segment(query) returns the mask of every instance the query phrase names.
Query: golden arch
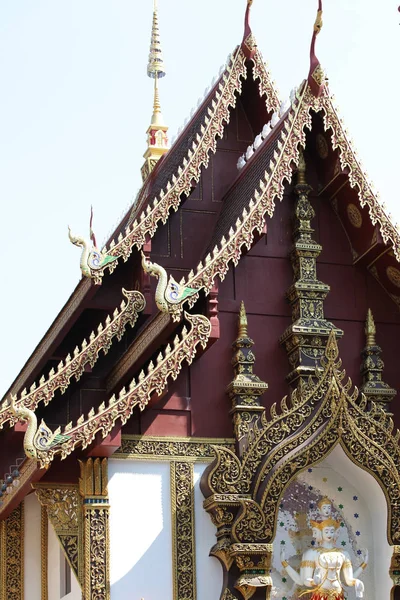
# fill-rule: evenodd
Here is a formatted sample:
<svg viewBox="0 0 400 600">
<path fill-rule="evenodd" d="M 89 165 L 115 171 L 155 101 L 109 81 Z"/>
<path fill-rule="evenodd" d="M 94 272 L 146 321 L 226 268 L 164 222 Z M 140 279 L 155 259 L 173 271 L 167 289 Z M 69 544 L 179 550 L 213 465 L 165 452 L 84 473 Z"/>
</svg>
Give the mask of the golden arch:
<svg viewBox="0 0 400 600">
<path fill-rule="evenodd" d="M 286 488 L 299 472 L 325 458 L 338 443 L 354 463 L 374 476 L 386 496 L 388 516 L 387 536 L 390 546 L 400 542 L 400 432 L 393 433 L 393 421 L 381 408 L 370 402 L 355 388 L 351 393 L 352 383 L 341 367 L 335 335 L 332 331 L 328 340 L 322 366 L 318 371 L 316 380 L 311 379 L 306 383 L 302 382 L 289 398 L 282 399 L 280 412 L 273 406 L 268 420 L 264 412 L 253 427 L 252 440 L 240 459 L 232 452 L 225 448 L 216 448 L 216 459 L 206 472 L 202 488 L 214 494 L 230 494 L 233 502 L 233 494 L 237 494 L 237 510 L 231 531 L 233 540 L 240 543 L 271 543 L 275 535 L 276 519 L 280 500 Z"/>
</svg>

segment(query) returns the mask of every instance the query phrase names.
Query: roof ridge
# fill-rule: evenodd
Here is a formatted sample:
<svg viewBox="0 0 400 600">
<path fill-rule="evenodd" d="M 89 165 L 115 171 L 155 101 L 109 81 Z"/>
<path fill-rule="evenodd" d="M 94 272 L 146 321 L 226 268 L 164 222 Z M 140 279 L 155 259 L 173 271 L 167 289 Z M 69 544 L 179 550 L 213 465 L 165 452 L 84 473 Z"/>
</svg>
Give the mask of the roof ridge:
<svg viewBox="0 0 400 600">
<path fill-rule="evenodd" d="M 109 434 L 119 418 L 124 425 L 137 405 L 143 411 L 153 392 L 160 394 L 165 387 L 169 377 L 176 378 L 180 371 L 185 360 L 190 364 L 194 359 L 199 343 L 204 349 L 211 332 L 211 324 L 207 317 L 201 314 L 192 315 L 185 312 L 184 316 L 191 326 L 189 330 L 184 326 L 180 335 L 175 336 L 172 346 L 168 344 L 163 353 L 159 352 L 155 366 L 151 360 L 147 367 L 147 373 L 143 369 L 139 374 L 137 383 L 133 378 L 127 391 L 124 386 L 117 396 L 113 395 L 106 406 L 104 402 L 98 407 L 97 412 L 92 408 L 85 419 L 85 414 L 80 415 L 74 427 L 71 422 L 65 426 L 62 434 L 63 442 L 44 450 L 37 450 L 37 458 L 42 467 L 48 466 L 58 454 L 63 460 L 79 446 L 86 448 L 95 438 L 96 434 L 101 430 L 103 437 Z"/>
<path fill-rule="evenodd" d="M 292 170 L 292 162 L 297 166 L 299 159 L 298 145 L 305 146 L 305 127 L 311 128 L 311 119 L 308 109 L 304 111 L 304 100 L 307 84 L 305 84 L 301 96 L 295 100 L 283 120 L 283 124 L 277 142 L 277 147 L 279 151 L 275 150 L 273 158 L 270 162 L 269 169 L 265 171 L 264 176 L 259 182 L 260 193 L 257 188 L 249 203 L 249 210 L 244 209 L 242 219 L 238 219 L 235 225 L 236 231 L 231 227 L 228 240 L 223 236 L 219 245 L 215 245 L 211 253 L 207 255 L 204 261 L 204 266 L 200 261 L 195 274 L 193 270 L 188 274 L 186 285 L 209 292 L 217 275 L 223 280 L 228 270 L 230 261 L 237 265 L 241 255 L 241 249 L 244 244 L 249 249 L 254 236 L 255 229 L 261 232 L 264 226 L 264 217 L 266 213 L 272 218 L 274 210 L 274 202 L 276 198 L 283 199 L 284 180 L 289 180 Z"/>
<path fill-rule="evenodd" d="M 182 131 L 177 141 L 184 139 L 185 134 L 201 108 L 204 109 L 209 104 L 207 113 L 196 135 L 196 141 L 192 145 L 164 188 L 159 192 L 158 197 L 152 198 L 150 204 L 145 196 L 154 176 L 168 159 L 168 154 L 160 160 L 147 180 L 138 196 L 140 206 L 136 208 L 136 215 L 141 217 L 132 223 L 132 216 L 129 220 L 124 234 L 120 232 L 116 241 L 112 238 L 101 250 L 109 255 L 127 260 L 134 246 L 140 249 L 145 242 L 146 237 L 153 237 L 159 222 L 165 223 L 171 209 L 177 210 L 183 194 L 189 194 L 192 188 L 193 182 L 198 182 L 202 167 L 208 164 L 210 152 L 215 153 L 217 137 L 222 137 L 225 123 L 229 123 L 229 108 L 236 106 L 237 92 L 241 92 L 242 82 L 247 76 L 246 61 L 250 60 L 253 65 L 252 74 L 255 81 L 259 80 L 259 96 L 265 96 L 267 109 L 272 112 L 279 109 L 280 101 L 276 88 L 263 61 L 261 53 L 253 40 L 254 48 L 251 58 L 247 60 L 242 48 L 238 46 L 232 55 L 230 62 L 195 114 Z M 96 283 L 100 283 L 106 271 L 114 270 L 106 265 L 101 269 L 91 269 L 91 276 Z M 170 152 L 176 146 L 176 141 Z"/>
<path fill-rule="evenodd" d="M 97 328 L 97 335 L 93 330 L 89 337 L 89 343 L 84 339 L 81 344 L 81 351 L 76 345 L 72 358 L 69 353 L 65 359 L 61 360 L 56 371 L 52 368 L 47 378 L 42 375 L 38 383 L 31 384 L 29 393 L 24 389 L 15 403 L 17 408 L 23 407 L 34 411 L 42 401 L 46 407 L 54 397 L 56 391 L 60 389 L 63 394 L 68 387 L 73 377 L 78 381 L 83 373 L 85 365 L 89 363 L 92 368 L 96 364 L 101 350 L 106 354 L 111 346 L 114 337 L 120 340 L 128 323 L 133 327 L 138 317 L 139 312 L 145 308 L 145 297 L 138 291 L 129 291 L 122 289 L 123 294 L 128 301 L 122 300 L 120 307 L 114 310 L 112 320 L 108 314 L 104 327 L 101 322 Z M 5 396 L 0 409 L 0 430 L 8 421 L 12 426 L 17 420 L 14 412 L 11 408 Z"/>
<path fill-rule="evenodd" d="M 400 234 L 393 220 L 392 215 L 386 213 L 384 203 L 381 203 L 379 193 L 373 191 L 373 186 L 364 170 L 354 147 L 354 142 L 350 139 L 338 109 L 334 102 L 334 97 L 327 90 L 327 94 L 317 97 L 310 94 L 311 107 L 315 112 L 324 111 L 324 131 L 331 130 L 332 147 L 339 150 L 339 157 L 342 170 L 346 168 L 349 170 L 348 176 L 351 188 L 357 188 L 361 207 L 368 205 L 370 218 L 373 225 L 378 223 L 384 244 L 391 242 L 396 259 L 400 263 Z"/>
<path fill-rule="evenodd" d="M 196 135 L 196 140 L 188 151 L 181 164 L 170 178 L 164 189 L 159 193 L 159 197 L 152 199 L 152 206 L 148 203 L 146 209 L 144 203 L 138 213 L 139 219 L 127 225 L 124 235 L 121 231 L 116 241 L 112 240 L 104 247 L 110 255 L 127 260 L 135 244 L 139 250 L 144 245 L 147 236 L 153 237 L 159 222 L 165 223 L 171 208 L 177 210 L 182 194 L 190 192 L 193 181 L 199 181 L 201 167 L 208 164 L 210 151 L 215 152 L 217 136 L 221 137 L 223 133 L 223 121 L 229 121 L 229 108 L 236 106 L 236 92 L 241 89 L 241 80 L 246 77 L 245 57 L 240 47 L 238 47 L 231 62 L 220 77 L 215 87 L 215 100 L 211 100 L 212 109 L 209 107 L 200 130 Z M 100 283 L 107 269 L 107 265 L 105 268 L 92 272 L 92 276 L 96 283 Z M 168 156 L 168 153 L 149 176 L 151 178 Z M 145 181 L 143 190 L 148 186 L 150 180 Z"/>
</svg>

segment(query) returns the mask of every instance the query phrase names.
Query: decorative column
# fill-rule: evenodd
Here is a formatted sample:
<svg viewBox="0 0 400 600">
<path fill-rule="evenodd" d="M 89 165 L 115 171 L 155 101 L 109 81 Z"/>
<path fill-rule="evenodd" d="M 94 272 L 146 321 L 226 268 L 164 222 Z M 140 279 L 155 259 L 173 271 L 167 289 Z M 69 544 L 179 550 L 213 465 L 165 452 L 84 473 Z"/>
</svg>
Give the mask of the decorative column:
<svg viewBox="0 0 400 600">
<path fill-rule="evenodd" d="M 280 342 L 285 348 L 288 355 L 291 370 L 287 378 L 290 385 L 296 386 L 300 379 L 307 379 L 314 374 L 324 353 L 330 331 L 334 329 L 337 338 L 342 337 L 343 331 L 337 328 L 324 318 L 324 301 L 331 288 L 317 279 L 317 259 L 322 250 L 321 246 L 312 239 L 313 230 L 311 226 L 311 221 L 315 216 L 315 212 L 309 200 L 309 195 L 312 189 L 307 183 L 305 175 L 306 164 L 301 150 L 298 171 L 298 181 L 294 191 L 298 197 L 295 207 L 294 245 L 290 256 L 294 273 L 294 282 L 288 291 L 287 296 L 292 308 L 292 323 L 281 337 Z"/>
<path fill-rule="evenodd" d="M 170 465 L 171 502 L 172 518 L 173 558 L 173 600 L 196 600 L 196 593 L 195 536 L 193 467 L 193 462 L 178 462 L 172 461 Z"/>
<path fill-rule="evenodd" d="M 45 506 L 41 505 L 41 600 L 48 600 L 48 518 L 47 511 Z"/>
<path fill-rule="evenodd" d="M 253 371 L 255 356 L 252 349 L 254 343 L 248 334 L 248 324 L 245 306 L 242 300 L 240 307 L 238 329 L 238 336 L 232 346 L 234 353 L 232 360 L 234 371 L 234 378 L 227 388 L 228 395 L 231 400 L 233 421 L 236 443 L 237 456 L 241 456 L 251 440 L 260 415 L 264 409 L 260 404 L 259 398 L 268 388 L 268 384 L 262 381 Z"/>
<path fill-rule="evenodd" d="M 0 524 L 0 600 L 24 600 L 24 517 L 23 502 L 4 520 Z"/>
<path fill-rule="evenodd" d="M 90 458 L 83 461 L 79 461 L 81 472 L 79 483 L 79 491 L 83 499 L 84 529 L 84 600 L 110 600 L 110 582 L 109 571 L 110 567 L 109 534 L 109 518 L 108 481 L 108 467 L 107 458 Z"/>
<path fill-rule="evenodd" d="M 83 585 L 83 564 L 82 541 L 82 503 L 77 485 L 69 484 L 44 484 L 38 483 L 33 486 L 39 501 L 42 507 L 46 513 L 59 541 L 59 542 L 69 564 L 81 586 Z M 47 552 L 44 547 L 45 527 L 44 523 L 45 515 L 42 511 L 42 552 Z M 44 574 L 42 564 L 42 583 L 45 576 L 47 582 L 47 574 Z"/>
<path fill-rule="evenodd" d="M 239 486 L 224 480 L 219 493 L 212 493 L 209 479 L 210 469 L 208 467 L 202 477 L 201 489 L 206 498 L 204 506 L 217 530 L 216 535 L 217 541 L 210 551 L 210 555 L 218 558 L 223 570 L 223 590 L 219 600 L 249 600 L 269 600 L 273 581 L 270 576 L 272 558 L 272 544 L 263 542 L 262 519 L 257 505 L 250 498 L 249 494 L 241 494 Z M 229 450 L 223 468 L 229 470 L 229 466 L 237 465 L 239 474 L 239 461 L 260 433 L 262 429 L 261 416 L 264 410 L 260 403 L 260 397 L 268 388 L 268 384 L 262 381 L 253 371 L 255 360 L 253 351 L 254 341 L 249 337 L 247 317 L 243 301 L 240 307 L 237 338 L 232 346 L 234 351 L 232 362 L 235 377 L 226 389 L 232 403 L 231 411 L 235 435 L 235 453 Z M 240 520 L 248 509 L 251 514 L 251 528 L 244 523 L 235 531 L 232 526 L 236 520 Z M 257 529 L 256 535 L 253 528 Z"/>
<path fill-rule="evenodd" d="M 367 318 L 365 327 L 366 341 L 366 345 L 361 354 L 362 358 L 362 363 L 360 368 L 363 382 L 359 390 L 366 396 L 369 401 L 373 401 L 381 406 L 385 411 L 389 412 L 391 402 L 397 393 L 395 389 L 391 388 L 388 384 L 383 381 L 383 377 L 384 363 L 381 357 L 382 350 L 376 343 L 376 328 L 371 310 L 372 309 L 368 309 Z"/>
</svg>

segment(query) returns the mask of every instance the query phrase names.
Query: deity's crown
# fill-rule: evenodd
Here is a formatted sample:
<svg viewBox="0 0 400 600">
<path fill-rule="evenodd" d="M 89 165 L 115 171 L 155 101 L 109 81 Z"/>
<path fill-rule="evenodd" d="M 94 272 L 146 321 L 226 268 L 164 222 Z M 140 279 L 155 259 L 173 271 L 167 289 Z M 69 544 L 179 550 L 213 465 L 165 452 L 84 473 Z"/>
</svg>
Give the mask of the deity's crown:
<svg viewBox="0 0 400 600">
<path fill-rule="evenodd" d="M 339 528 L 340 524 L 340 522 L 335 520 L 336 519 L 329 518 L 321 521 L 317 521 L 311 520 L 310 523 L 311 527 L 313 527 L 317 528 L 321 530 L 325 528 L 326 527 L 334 527 L 335 529 Z"/>
<path fill-rule="evenodd" d="M 320 508 L 324 505 L 331 505 L 332 507 L 332 501 L 326 496 L 325 495 L 317 504 L 318 508 Z"/>
</svg>

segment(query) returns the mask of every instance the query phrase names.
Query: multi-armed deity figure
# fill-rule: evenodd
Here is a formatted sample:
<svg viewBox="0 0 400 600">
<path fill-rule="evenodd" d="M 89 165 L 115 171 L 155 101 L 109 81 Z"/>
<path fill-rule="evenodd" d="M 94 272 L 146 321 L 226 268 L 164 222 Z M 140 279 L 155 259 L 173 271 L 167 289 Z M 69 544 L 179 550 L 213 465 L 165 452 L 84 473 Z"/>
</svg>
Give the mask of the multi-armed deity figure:
<svg viewBox="0 0 400 600">
<path fill-rule="evenodd" d="M 291 567 L 285 558 L 284 550 L 281 551 L 281 562 L 290 578 L 299 586 L 303 587 L 304 591 L 300 595 L 312 592 L 311 600 L 344 600 L 344 593 L 341 578 L 341 574 L 346 585 L 355 588 L 357 598 L 362 598 L 364 593 L 364 585 L 358 578 L 368 564 L 368 551 L 364 551 L 362 564 L 354 571 L 349 554 L 336 546 L 337 533 L 340 523 L 331 517 L 332 505 L 329 499 L 323 498 L 318 504 L 319 519 L 310 521 L 314 539 L 320 544 L 306 550 L 303 553 L 300 565 L 300 573 Z"/>
</svg>

